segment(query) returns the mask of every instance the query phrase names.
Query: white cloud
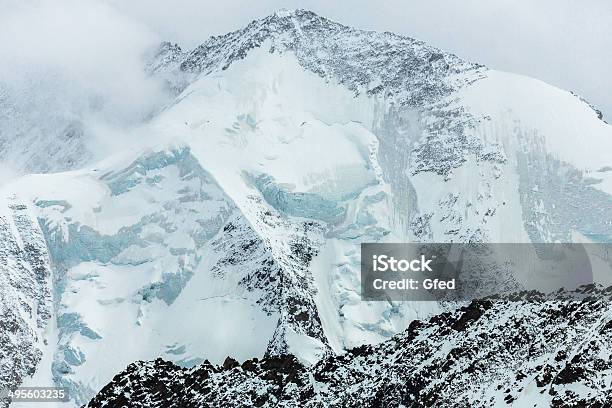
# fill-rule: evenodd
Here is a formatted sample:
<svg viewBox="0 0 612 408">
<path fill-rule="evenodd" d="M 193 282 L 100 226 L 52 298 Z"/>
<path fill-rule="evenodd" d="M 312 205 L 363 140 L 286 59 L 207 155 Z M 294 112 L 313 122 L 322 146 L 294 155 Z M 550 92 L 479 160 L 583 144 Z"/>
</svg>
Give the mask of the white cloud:
<svg viewBox="0 0 612 408">
<path fill-rule="evenodd" d="M 95 161 L 116 150 L 126 148 L 139 136 L 133 130 L 169 99 L 161 83 L 144 73 L 143 55 L 162 41 L 157 33 L 141 20 L 132 18 L 104 1 L 86 0 L 40 0 L 24 1 L 0 0 L 0 146 L 4 140 L 10 140 L 2 154 L 2 176 L 4 180 L 37 168 L 65 169 L 72 160 L 81 158 Z M 61 153 L 54 153 L 56 160 L 48 163 L 37 163 L 38 157 L 45 157 L 45 149 L 53 145 L 53 139 L 75 127 L 81 132 L 78 137 L 85 149 L 69 160 Z M 65 154 L 72 154 L 80 148 L 65 146 Z"/>
<path fill-rule="evenodd" d="M 39 0 L 24 2 L 0 1 L 1 12 L 0 17 L 0 62 L 0 83 L 9 88 L 14 103 L 53 110 L 76 115 L 93 115 L 100 119 L 127 124 L 140 120 L 152 108 L 162 95 L 159 85 L 144 74 L 142 67 L 142 54 L 150 47 L 159 42 L 158 36 L 144 24 L 126 16 L 104 2 L 85 0 L 72 0 L 50 1 Z"/>
</svg>

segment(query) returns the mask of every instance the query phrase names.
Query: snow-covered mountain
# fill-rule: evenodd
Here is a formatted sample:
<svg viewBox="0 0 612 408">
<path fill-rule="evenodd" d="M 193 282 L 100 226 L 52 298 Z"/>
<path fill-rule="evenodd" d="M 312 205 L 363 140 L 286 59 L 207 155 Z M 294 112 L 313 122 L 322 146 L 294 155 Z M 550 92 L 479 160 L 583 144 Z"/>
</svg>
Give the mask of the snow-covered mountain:
<svg viewBox="0 0 612 408">
<path fill-rule="evenodd" d="M 146 64 L 147 71 L 163 80 L 176 98 L 133 133 L 127 150 L 123 142 L 104 160 L 64 173 L 29 175 L 3 187 L 2 192 L 38 219 L 51 261 L 54 304 L 39 326 L 49 347 L 38 347 L 36 330 L 23 376 L 35 371 L 36 384 L 46 381 L 69 387 L 74 403 L 84 404 L 130 362 L 160 357 L 187 368 L 207 360 L 219 365 L 229 356 L 239 360 L 293 354 L 306 366 L 354 347 L 382 342 L 407 328 L 411 322 L 443 311 L 431 302 L 361 302 L 359 278 L 360 242 L 536 242 L 609 241 L 612 230 L 612 130 L 584 100 L 531 78 L 494 71 L 403 36 L 352 29 L 303 10 L 276 13 L 228 35 L 212 38 L 190 52 L 165 42 Z M 15 344 L 4 342 L 0 354 Z M 8 297 L 1 307 L 14 308 Z M 23 289 L 15 289 L 10 296 L 21 296 Z M 599 277 L 606 285 L 611 277 Z"/>
</svg>

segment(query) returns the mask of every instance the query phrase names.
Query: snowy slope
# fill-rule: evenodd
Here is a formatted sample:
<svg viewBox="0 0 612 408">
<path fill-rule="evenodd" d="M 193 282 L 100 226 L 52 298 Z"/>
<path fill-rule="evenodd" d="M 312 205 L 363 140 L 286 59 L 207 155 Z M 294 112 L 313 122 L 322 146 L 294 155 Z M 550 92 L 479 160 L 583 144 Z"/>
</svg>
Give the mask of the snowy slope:
<svg viewBox="0 0 612 408">
<path fill-rule="evenodd" d="M 612 130 L 587 103 L 575 96 L 530 78 L 493 71 L 409 38 L 353 29 L 301 10 L 273 14 L 236 32 L 212 38 L 189 53 L 166 43 L 153 56 L 146 69 L 166 82 L 177 98 L 134 133 L 127 151 L 122 144 L 105 160 L 92 167 L 64 173 L 27 176 L 5 188 L 36 211 L 54 265 L 57 331 L 49 379 L 71 388 L 76 403 L 84 403 L 131 361 L 161 357 L 188 368 L 206 359 L 218 365 L 229 355 L 237 359 L 294 354 L 304 365 L 357 346 L 381 342 L 406 329 L 409 323 L 441 311 L 432 303 L 361 302 L 359 284 L 360 242 L 556 242 L 576 239 L 609 241 L 612 230 L 612 155 Z"/>
<path fill-rule="evenodd" d="M 70 387 L 77 402 L 83 403 L 118 370 L 137 356 L 148 358 L 163 355 L 185 365 L 197 364 L 206 356 L 216 361 L 235 350 L 246 357 L 263 353 L 275 327 L 274 314 L 253 306 L 259 298 L 243 294 L 239 286 L 240 277 L 226 266 L 217 266 L 217 275 L 229 274 L 229 280 L 215 279 L 211 269 L 225 253 L 215 254 L 213 246 L 223 233 L 222 228 L 231 220 L 239 225 L 240 220 L 233 205 L 186 149 L 146 153 L 118 172 L 107 172 L 102 168 L 90 172 L 28 177 L 20 182 L 23 192 L 30 186 L 53 259 L 56 276 L 56 290 L 61 294 L 56 314 L 58 333 L 52 368 L 53 380 L 58 384 Z M 261 334 L 260 341 L 253 341 L 257 332 Z"/>
</svg>

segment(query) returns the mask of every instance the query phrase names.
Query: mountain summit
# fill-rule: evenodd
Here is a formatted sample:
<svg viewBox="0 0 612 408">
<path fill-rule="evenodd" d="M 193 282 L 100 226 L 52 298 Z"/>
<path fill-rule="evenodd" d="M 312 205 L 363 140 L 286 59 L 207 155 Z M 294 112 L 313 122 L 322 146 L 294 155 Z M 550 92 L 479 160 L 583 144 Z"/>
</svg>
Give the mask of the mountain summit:
<svg viewBox="0 0 612 408">
<path fill-rule="evenodd" d="M 398 103 L 417 105 L 432 101 L 451 90 L 450 84 L 441 84 L 440 80 L 449 75 L 480 68 L 478 64 L 467 63 L 452 54 L 445 53 L 420 41 L 386 32 L 382 33 L 354 29 L 325 18 L 306 10 L 281 10 L 269 16 L 255 21 L 244 28 L 224 35 L 211 38 L 190 52 L 185 53 L 177 46 L 168 51 L 168 43 L 162 45 L 162 55 L 172 54 L 171 63 L 180 60 L 181 71 L 209 74 L 217 69 L 225 70 L 233 63 L 246 57 L 250 50 L 266 45 L 271 52 L 281 53 L 290 51 L 294 53 L 299 63 L 303 68 L 329 80 L 334 79 L 356 93 L 365 92 L 371 95 L 381 94 L 387 97 L 394 97 Z M 163 69 L 163 64 L 157 64 L 158 69 Z"/>
</svg>

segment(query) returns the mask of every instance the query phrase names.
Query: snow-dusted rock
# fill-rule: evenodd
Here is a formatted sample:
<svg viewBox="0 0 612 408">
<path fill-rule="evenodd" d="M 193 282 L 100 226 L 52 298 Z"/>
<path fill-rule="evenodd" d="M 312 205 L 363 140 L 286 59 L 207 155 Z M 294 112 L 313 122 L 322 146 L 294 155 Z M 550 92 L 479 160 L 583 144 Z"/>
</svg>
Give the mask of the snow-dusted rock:
<svg viewBox="0 0 612 408">
<path fill-rule="evenodd" d="M 610 343 L 612 339 L 611 302 L 612 288 L 605 289 L 588 286 L 571 293 L 548 296 L 535 292 L 526 292 L 500 297 L 477 300 L 457 310 L 434 316 L 425 321 L 414 320 L 405 331 L 378 345 L 358 347 L 338 356 L 328 357 L 309 367 L 302 365 L 293 356 L 237 361 L 228 358 L 221 366 L 206 362 L 197 367 L 186 369 L 160 359 L 148 362 L 136 361 L 114 378 L 86 407 L 92 408 L 114 406 L 178 408 L 208 406 L 241 407 L 253 406 L 278 407 L 416 407 L 430 406 L 461 407 L 521 406 L 540 407 L 606 406 L 612 396 L 610 386 L 612 371 Z"/>
<path fill-rule="evenodd" d="M 27 205 L 12 197 L 8 199 L 0 198 L 0 390 L 13 389 L 35 373 L 48 343 L 47 331 L 52 313 L 50 263 L 44 239 L 36 220 L 32 215 Z M 0 407 L 8 406 L 7 401 L 0 399 Z"/>
</svg>

